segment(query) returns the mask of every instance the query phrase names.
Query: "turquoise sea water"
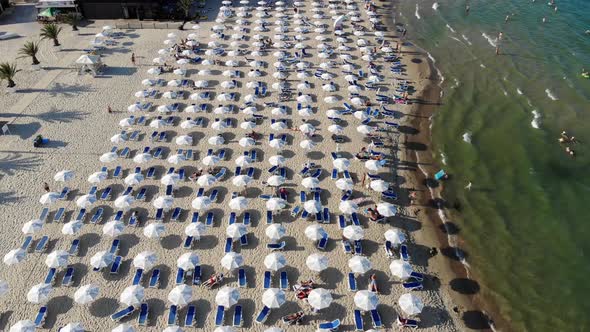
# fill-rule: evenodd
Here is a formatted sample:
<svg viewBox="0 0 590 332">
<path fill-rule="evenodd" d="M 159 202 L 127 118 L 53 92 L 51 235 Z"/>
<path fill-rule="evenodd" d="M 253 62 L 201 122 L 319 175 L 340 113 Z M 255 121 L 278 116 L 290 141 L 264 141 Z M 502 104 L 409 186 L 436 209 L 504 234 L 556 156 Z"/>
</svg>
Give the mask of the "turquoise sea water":
<svg viewBox="0 0 590 332">
<path fill-rule="evenodd" d="M 453 177 L 446 185 L 444 195 L 447 200 L 461 203 L 461 212 L 453 215 L 453 221 L 459 226 L 467 261 L 481 285 L 483 295 L 496 303 L 502 313 L 517 331 L 581 331 L 590 329 L 590 285 L 586 280 L 590 272 L 590 107 L 590 80 L 580 77 L 582 68 L 590 69 L 590 33 L 590 0 L 556 0 L 557 12 L 544 1 L 517 0 L 469 1 L 470 11 L 466 16 L 465 1 L 439 0 L 436 7 L 434 0 L 418 0 L 397 2 L 395 20 L 408 26 L 408 38 L 430 53 L 444 78 L 442 105 L 433 122 L 433 147 L 438 160 Z M 557 140 L 563 129 L 581 142 L 571 146 L 578 155 L 570 158 Z M 504 33 L 500 44 L 501 56 L 494 55 L 499 31 Z M 472 191 L 463 189 L 471 181 Z"/>
</svg>

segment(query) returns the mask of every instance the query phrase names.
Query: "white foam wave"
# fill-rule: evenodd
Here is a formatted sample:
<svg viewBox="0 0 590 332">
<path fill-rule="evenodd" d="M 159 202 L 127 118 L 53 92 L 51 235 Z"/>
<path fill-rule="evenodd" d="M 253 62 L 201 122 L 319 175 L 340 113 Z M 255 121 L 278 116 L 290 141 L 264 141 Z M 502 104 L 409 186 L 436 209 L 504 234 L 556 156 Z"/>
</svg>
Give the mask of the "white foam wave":
<svg viewBox="0 0 590 332">
<path fill-rule="evenodd" d="M 432 6 L 433 10 L 436 10 L 434 11 L 438 10 L 439 6 L 439 5 L 436 1 Z"/>
<path fill-rule="evenodd" d="M 466 132 L 462 135 L 463 141 L 464 141 L 468 143 L 471 143 L 472 141 L 472 134 L 468 132 Z"/>
<path fill-rule="evenodd" d="M 416 18 L 419 20 L 421 19 L 421 17 L 419 13 L 419 6 L 420 5 L 416 4 L 416 8 L 415 13 Z"/>
<path fill-rule="evenodd" d="M 445 80 L 445 78 L 442 73 L 436 66 L 436 61 L 434 57 L 428 52 L 427 53 L 428 58 L 432 61 L 433 64 L 435 69 L 436 69 L 437 75 L 439 77 L 440 81 L 439 85 L 442 85 Z M 441 91 L 441 98 L 442 96 L 442 89 Z"/>
<path fill-rule="evenodd" d="M 531 122 L 531 126 L 536 129 L 539 129 L 541 120 L 541 115 L 538 111 L 534 110 L 532 112 L 533 116 L 533 120 Z"/>
<path fill-rule="evenodd" d="M 507 96 L 508 96 L 508 92 L 504 89 L 502 89 L 504 95 Z"/>
<path fill-rule="evenodd" d="M 441 159 L 442 164 L 447 165 L 446 155 L 443 153 L 445 152 L 439 151 Z"/>
<path fill-rule="evenodd" d="M 455 33 L 456 31 L 448 24 L 446 24 L 446 26 L 451 32 Z"/>
<path fill-rule="evenodd" d="M 464 40 L 470 45 L 472 45 L 471 41 L 463 34 L 461 36 L 463 39 Z"/>
<path fill-rule="evenodd" d="M 485 33 L 482 33 L 482 35 L 488 42 L 492 47 L 496 47 L 497 45 L 497 38 L 492 38 Z"/>
<path fill-rule="evenodd" d="M 454 79 L 454 86 L 453 84 L 452 88 L 456 88 L 459 87 L 460 83 L 460 81 L 455 78 Z"/>
<path fill-rule="evenodd" d="M 484 68 L 488 68 L 483 64 L 484 63 L 480 64 L 480 67 L 486 69 Z"/>
<path fill-rule="evenodd" d="M 455 37 L 451 36 L 450 38 L 459 42 L 463 42 L 461 40 Z"/>
<path fill-rule="evenodd" d="M 519 95 L 523 95 L 523 92 L 518 88 L 517 87 L 516 91 Z"/>
<path fill-rule="evenodd" d="M 546 89 L 545 92 L 550 99 L 555 101 L 559 99 L 548 89 Z"/>
</svg>

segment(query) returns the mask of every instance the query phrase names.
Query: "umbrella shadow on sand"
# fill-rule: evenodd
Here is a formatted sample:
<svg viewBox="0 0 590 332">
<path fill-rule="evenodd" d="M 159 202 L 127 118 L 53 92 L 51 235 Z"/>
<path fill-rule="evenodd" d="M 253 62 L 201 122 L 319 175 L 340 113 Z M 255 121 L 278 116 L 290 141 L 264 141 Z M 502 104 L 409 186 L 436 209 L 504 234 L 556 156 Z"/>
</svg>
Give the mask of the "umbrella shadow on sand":
<svg viewBox="0 0 590 332">
<path fill-rule="evenodd" d="M 89 306 L 89 311 L 91 315 L 101 318 L 109 316 L 115 312 L 119 306 L 117 299 L 111 298 L 100 298 L 95 301 Z"/>
<path fill-rule="evenodd" d="M 59 296 L 51 299 L 47 302 L 46 306 L 51 309 L 47 310 L 47 315 L 45 321 L 45 327 L 53 328 L 58 319 L 58 315 L 64 314 L 70 310 L 73 306 L 73 301 L 71 297 L 65 296 Z"/>
</svg>

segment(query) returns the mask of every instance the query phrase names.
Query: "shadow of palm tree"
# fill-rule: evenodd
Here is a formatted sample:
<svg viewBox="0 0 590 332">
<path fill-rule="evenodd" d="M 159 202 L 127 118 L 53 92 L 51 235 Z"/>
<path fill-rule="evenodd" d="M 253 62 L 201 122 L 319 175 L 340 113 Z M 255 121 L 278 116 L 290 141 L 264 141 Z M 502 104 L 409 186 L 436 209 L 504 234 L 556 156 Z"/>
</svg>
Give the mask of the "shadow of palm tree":
<svg viewBox="0 0 590 332">
<path fill-rule="evenodd" d="M 90 85 L 85 85 L 71 84 L 71 85 L 60 83 L 54 83 L 47 91 L 48 94 L 53 97 L 75 97 L 85 92 L 90 92 L 94 90 Z"/>
<path fill-rule="evenodd" d="M 23 156 L 19 153 L 11 153 L 0 157 L 0 174 L 7 175 L 11 176 L 15 174 L 15 171 L 19 170 L 23 170 L 30 171 L 41 164 L 40 158 L 33 156 Z"/>
<path fill-rule="evenodd" d="M 10 192 L 0 192 L 0 202 L 2 202 L 4 204 L 11 203 L 15 203 L 21 200 L 22 197 L 21 196 L 17 196 L 16 192 L 12 191 Z"/>
<path fill-rule="evenodd" d="M 69 123 L 75 120 L 83 120 L 86 116 L 90 114 L 89 112 L 71 111 L 63 110 L 59 110 L 53 106 L 49 111 L 35 115 L 34 116 L 39 119 L 49 123 Z"/>
</svg>

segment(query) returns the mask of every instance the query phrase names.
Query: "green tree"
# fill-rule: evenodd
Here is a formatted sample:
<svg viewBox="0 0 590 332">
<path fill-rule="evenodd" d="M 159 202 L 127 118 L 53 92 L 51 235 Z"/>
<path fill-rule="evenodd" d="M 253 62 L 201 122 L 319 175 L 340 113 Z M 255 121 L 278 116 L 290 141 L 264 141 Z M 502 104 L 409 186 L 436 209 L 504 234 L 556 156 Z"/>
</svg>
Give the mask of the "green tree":
<svg viewBox="0 0 590 332">
<path fill-rule="evenodd" d="M 78 31 L 78 27 L 77 27 L 80 21 L 79 13 L 71 12 L 67 14 L 66 13 L 65 19 L 64 17 L 65 22 L 71 25 L 73 31 Z"/>
<path fill-rule="evenodd" d="M 184 29 L 184 25 L 189 21 L 190 21 L 190 14 L 192 7 L 194 3 L 194 0 L 179 0 L 178 2 L 178 6 L 179 6 L 183 13 L 183 21 L 181 25 L 179 26 L 179 30 L 183 30 Z"/>
<path fill-rule="evenodd" d="M 14 81 L 14 78 L 16 74 L 19 70 L 17 70 L 16 64 L 12 64 L 5 62 L 4 63 L 0 63 L 0 81 L 6 80 L 8 83 L 8 88 L 12 88 L 16 85 Z"/>
<path fill-rule="evenodd" d="M 63 29 L 56 24 L 52 23 L 43 26 L 41 30 L 40 36 L 44 39 L 49 39 L 53 40 L 54 46 L 60 46 L 58 38 L 59 34 L 62 30 Z"/>
<path fill-rule="evenodd" d="M 39 51 L 39 42 L 33 41 L 27 41 L 19 51 L 19 54 L 23 55 L 18 58 L 31 57 L 32 59 L 32 64 L 35 65 L 41 64 L 40 63 L 36 56 Z"/>
</svg>

